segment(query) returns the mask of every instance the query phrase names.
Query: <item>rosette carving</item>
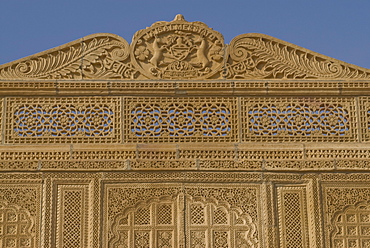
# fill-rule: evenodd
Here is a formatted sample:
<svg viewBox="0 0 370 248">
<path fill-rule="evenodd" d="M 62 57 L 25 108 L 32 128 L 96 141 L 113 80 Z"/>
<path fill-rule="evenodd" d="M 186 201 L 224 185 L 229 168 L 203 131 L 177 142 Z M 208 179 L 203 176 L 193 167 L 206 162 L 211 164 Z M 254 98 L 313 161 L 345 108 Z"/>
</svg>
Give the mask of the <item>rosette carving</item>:
<svg viewBox="0 0 370 248">
<path fill-rule="evenodd" d="M 41 79 L 123 79 L 127 78 L 130 79 L 134 78 L 136 71 L 128 61 L 129 53 L 129 45 L 124 39 L 118 36 L 110 34 L 94 34 L 53 49 L 10 63 L 4 65 L 0 67 L 0 78 Z"/>
<path fill-rule="evenodd" d="M 341 79 L 351 78 L 362 79 L 370 79 L 370 70 L 352 65 L 305 49 L 284 41 L 262 34 L 244 34 L 236 37 L 232 40 L 228 48 L 229 57 L 223 74 L 225 78 L 234 79 Z"/>
</svg>

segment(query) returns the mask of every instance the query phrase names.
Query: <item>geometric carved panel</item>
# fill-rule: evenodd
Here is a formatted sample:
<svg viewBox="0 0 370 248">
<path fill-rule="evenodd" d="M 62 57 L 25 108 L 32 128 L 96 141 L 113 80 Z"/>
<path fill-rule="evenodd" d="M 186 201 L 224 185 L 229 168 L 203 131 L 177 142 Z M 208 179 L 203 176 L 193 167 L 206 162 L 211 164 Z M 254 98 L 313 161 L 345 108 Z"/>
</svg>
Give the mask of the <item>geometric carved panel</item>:
<svg viewBox="0 0 370 248">
<path fill-rule="evenodd" d="M 333 223 L 335 228 L 331 235 L 331 241 L 333 247 L 363 247 L 365 248 L 370 247 L 370 201 L 366 202 L 361 202 L 355 205 L 348 206 L 340 212 L 336 214 Z"/>
<path fill-rule="evenodd" d="M 185 186 L 186 198 L 186 210 L 185 214 L 186 222 L 186 234 L 188 247 L 213 247 L 217 248 L 232 247 L 260 247 L 260 231 L 258 227 L 259 211 L 259 206 L 258 197 L 259 193 L 257 188 L 249 185 L 237 186 L 223 185 L 211 186 L 202 184 L 195 186 Z"/>
<path fill-rule="evenodd" d="M 338 248 L 355 247 L 365 248 L 370 247 L 370 187 L 358 185 L 345 186 L 342 182 L 342 186 L 334 185 L 328 185 L 324 191 L 326 203 L 325 206 L 326 220 L 328 227 L 326 234 L 328 244 L 332 247 Z"/>
<path fill-rule="evenodd" d="M 9 184 L 5 185 L 0 185 L 0 247 L 11 248 L 34 248 L 39 247 L 40 241 L 40 222 L 41 218 L 40 197 L 40 192 L 39 188 L 31 185 L 12 185 Z"/>
<path fill-rule="evenodd" d="M 213 142 L 231 142 L 237 140 L 237 132 L 238 128 L 236 110 L 236 99 L 226 98 L 196 98 L 192 97 L 184 98 L 151 98 L 125 98 L 124 106 L 125 112 L 124 121 L 125 119 L 125 141 L 128 142 Z"/>
<path fill-rule="evenodd" d="M 362 137 L 362 141 L 369 142 L 370 140 L 370 98 L 368 97 L 360 97 L 359 100 L 359 105 L 360 111 L 359 122 L 361 125 L 362 126 L 358 128 L 361 128 Z"/>
<path fill-rule="evenodd" d="M 34 228 L 34 221 L 27 210 L 21 209 L 17 206 L 6 205 L 0 202 L 0 247 L 18 247 L 22 248 L 31 247 L 35 247 L 35 235 L 32 231 Z"/>
<path fill-rule="evenodd" d="M 163 200 L 159 203 L 154 201 L 145 205 L 140 205 L 116 219 L 116 222 L 113 228 L 115 234 L 108 247 L 174 247 L 178 242 L 176 234 L 178 233 L 177 226 L 178 220 L 173 218 L 179 216 L 176 202 Z"/>
<path fill-rule="evenodd" d="M 104 213 L 105 241 L 106 247 L 154 247 L 158 248 L 177 247 L 191 247 L 260 247 L 261 232 L 258 221 L 260 216 L 259 209 L 259 188 L 252 185 L 233 185 L 223 184 L 211 186 L 202 184 L 197 185 L 183 184 L 156 184 L 136 183 L 126 184 L 107 184 L 105 188 Z"/>
<path fill-rule="evenodd" d="M 120 98 L 107 97 L 91 98 L 85 98 L 79 97 L 77 98 L 7 98 L 6 115 L 6 143 L 82 143 L 86 142 L 93 143 L 116 143 L 120 142 L 121 123 L 120 120 Z"/>
<path fill-rule="evenodd" d="M 181 190 L 181 185 L 171 184 L 152 185 L 150 184 L 132 184 L 119 184 L 107 185 L 105 189 L 104 211 L 105 215 L 104 231 L 105 247 L 113 248 L 114 247 L 159 247 L 174 247 L 174 242 L 178 243 L 179 234 L 182 233 L 179 229 L 184 227 L 178 222 L 182 220 L 179 213 L 182 209 L 179 197 Z"/>
<path fill-rule="evenodd" d="M 306 192 L 305 187 L 278 187 L 278 199 L 279 219 L 280 239 L 281 247 L 297 247 L 306 248 L 310 247 L 309 245 L 308 232 L 307 213 Z"/>
<path fill-rule="evenodd" d="M 255 142 L 266 141 L 275 142 L 306 141 L 304 142 L 324 141 L 331 142 L 335 141 L 342 142 L 352 142 L 357 140 L 355 115 L 356 116 L 355 104 L 354 99 L 346 98 L 242 98 L 242 103 L 243 109 L 242 118 L 243 140 Z"/>
<path fill-rule="evenodd" d="M 88 185 L 58 185 L 56 224 L 55 233 L 56 231 L 55 240 L 55 247 L 62 248 L 66 247 L 73 248 L 88 247 L 88 234 L 87 232 L 89 224 L 89 214 L 87 210 L 89 207 Z"/>
</svg>

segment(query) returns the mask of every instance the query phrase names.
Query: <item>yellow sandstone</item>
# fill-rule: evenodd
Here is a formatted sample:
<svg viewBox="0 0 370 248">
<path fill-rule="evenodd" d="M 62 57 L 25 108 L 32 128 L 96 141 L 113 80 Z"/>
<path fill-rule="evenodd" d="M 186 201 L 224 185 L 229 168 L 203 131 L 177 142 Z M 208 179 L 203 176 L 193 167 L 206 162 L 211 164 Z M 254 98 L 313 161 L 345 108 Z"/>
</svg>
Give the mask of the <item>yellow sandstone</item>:
<svg viewBox="0 0 370 248">
<path fill-rule="evenodd" d="M 134 34 L 131 45 L 121 37 L 111 34 L 94 34 L 58 47 L 0 66 L 0 247 L 37 248 L 99 248 L 133 248 L 206 247 L 210 248 L 317 247 L 370 247 L 370 70 L 331 58 L 263 34 L 245 34 L 237 36 L 227 46 L 222 35 L 201 22 L 187 22 L 181 14 L 172 21 L 161 21 Z"/>
</svg>

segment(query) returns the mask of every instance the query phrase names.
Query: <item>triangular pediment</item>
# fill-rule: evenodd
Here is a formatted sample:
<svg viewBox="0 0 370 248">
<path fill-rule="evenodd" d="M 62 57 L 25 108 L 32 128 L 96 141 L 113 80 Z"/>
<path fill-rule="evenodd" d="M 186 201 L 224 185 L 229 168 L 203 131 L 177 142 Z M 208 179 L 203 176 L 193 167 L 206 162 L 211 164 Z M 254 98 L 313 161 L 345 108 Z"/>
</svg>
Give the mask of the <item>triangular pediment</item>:
<svg viewBox="0 0 370 248">
<path fill-rule="evenodd" d="M 46 51 L 5 64 L 0 66 L 0 79 L 117 79 L 121 80 L 150 79 L 162 80 L 237 79 L 370 79 L 370 70 L 346 63 L 269 36 L 261 34 L 243 34 L 234 38 L 229 45 L 225 44 L 222 35 L 200 22 L 187 22 L 182 15 L 177 15 L 174 20 L 169 22 L 163 21 L 154 23 L 151 27 L 137 31 L 133 38 L 130 46 L 126 40 L 116 35 L 103 33 L 90 35 L 80 39 Z"/>
</svg>

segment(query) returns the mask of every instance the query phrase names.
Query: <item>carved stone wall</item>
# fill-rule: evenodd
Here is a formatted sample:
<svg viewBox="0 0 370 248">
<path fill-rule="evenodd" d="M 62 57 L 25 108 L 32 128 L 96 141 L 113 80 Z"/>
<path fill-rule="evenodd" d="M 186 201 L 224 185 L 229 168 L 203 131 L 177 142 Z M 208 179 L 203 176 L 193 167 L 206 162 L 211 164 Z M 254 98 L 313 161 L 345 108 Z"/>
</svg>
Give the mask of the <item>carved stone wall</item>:
<svg viewBox="0 0 370 248">
<path fill-rule="evenodd" d="M 370 70 L 345 63 L 268 36 L 259 34 L 238 35 L 229 45 L 224 44 L 222 35 L 200 22 L 188 22 L 180 14 L 173 21 L 156 23 L 134 35 L 131 45 L 118 36 L 110 34 L 96 34 L 32 56 L 0 66 L 0 247 L 9 248 L 74 248 L 145 248 L 194 247 L 237 248 L 250 247 L 311 248 L 328 247 L 339 248 L 370 247 Z"/>
</svg>

